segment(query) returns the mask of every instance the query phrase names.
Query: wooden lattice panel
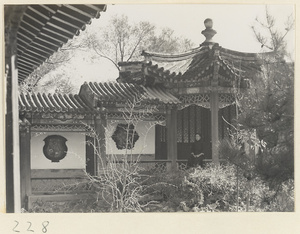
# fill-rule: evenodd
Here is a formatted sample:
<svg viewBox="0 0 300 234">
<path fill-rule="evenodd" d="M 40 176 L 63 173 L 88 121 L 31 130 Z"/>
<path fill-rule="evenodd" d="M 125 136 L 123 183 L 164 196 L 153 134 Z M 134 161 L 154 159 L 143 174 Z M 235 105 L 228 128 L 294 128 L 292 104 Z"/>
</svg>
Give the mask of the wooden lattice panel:
<svg viewBox="0 0 300 234">
<path fill-rule="evenodd" d="M 210 95 L 208 94 L 190 94 L 188 95 L 182 95 L 178 98 L 181 102 L 180 106 L 179 104 L 179 109 L 182 109 L 190 105 L 195 104 L 199 106 L 206 107 L 204 108 L 209 108 L 210 106 Z"/>
<path fill-rule="evenodd" d="M 179 170 L 184 171 L 188 169 L 187 164 L 186 162 L 177 162 L 177 166 Z"/>
</svg>

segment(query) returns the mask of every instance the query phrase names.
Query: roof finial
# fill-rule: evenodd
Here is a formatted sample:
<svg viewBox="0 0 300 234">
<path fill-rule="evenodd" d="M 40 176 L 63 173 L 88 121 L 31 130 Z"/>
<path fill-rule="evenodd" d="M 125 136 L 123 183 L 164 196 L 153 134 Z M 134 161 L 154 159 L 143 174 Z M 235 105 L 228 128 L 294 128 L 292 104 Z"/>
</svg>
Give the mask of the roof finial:
<svg viewBox="0 0 300 234">
<path fill-rule="evenodd" d="M 208 45 L 212 45 L 216 43 L 212 40 L 213 36 L 217 33 L 213 28 L 212 30 L 213 24 L 213 23 L 212 19 L 208 18 L 204 21 L 204 24 L 206 28 L 206 29 L 201 32 L 205 37 L 206 39 L 201 45 L 201 46 Z"/>
</svg>

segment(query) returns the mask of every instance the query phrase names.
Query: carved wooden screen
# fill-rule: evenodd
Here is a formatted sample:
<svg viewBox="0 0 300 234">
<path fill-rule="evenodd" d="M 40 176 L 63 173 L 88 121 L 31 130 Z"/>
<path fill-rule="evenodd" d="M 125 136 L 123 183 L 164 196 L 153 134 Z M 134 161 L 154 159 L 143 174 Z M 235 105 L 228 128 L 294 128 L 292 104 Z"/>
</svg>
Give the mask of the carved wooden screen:
<svg viewBox="0 0 300 234">
<path fill-rule="evenodd" d="M 155 159 L 167 159 L 167 155 L 166 130 L 166 126 L 158 125 L 156 125 L 155 130 Z"/>
<path fill-rule="evenodd" d="M 205 108 L 193 105 L 177 111 L 177 147 L 178 159 L 187 159 L 191 152 L 191 146 L 195 139 L 195 134 L 199 132 L 204 142 L 204 149 L 203 149 L 206 159 L 211 159 L 211 114 L 210 109 Z M 226 107 L 219 110 L 219 138 L 220 140 L 228 137 L 228 129 L 231 125 L 227 124 L 232 122 L 232 119 L 236 118 L 236 109 L 235 105 L 231 105 Z M 156 159 L 167 159 L 166 127 L 158 125 L 156 127 L 156 154 Z"/>
<path fill-rule="evenodd" d="M 191 152 L 191 146 L 195 139 L 195 134 L 198 133 L 200 134 L 204 143 L 204 148 L 203 150 L 205 154 L 205 158 L 211 158 L 211 123 L 210 110 L 205 108 L 194 105 L 190 106 L 178 111 L 177 120 L 177 126 L 178 144 L 177 142 L 178 159 L 187 159 Z"/>
<path fill-rule="evenodd" d="M 178 159 L 186 159 L 190 153 L 191 149 L 191 145 L 195 140 L 195 134 L 200 133 L 205 144 L 205 148 L 204 150 L 207 158 L 211 158 L 211 130 L 210 110 L 205 108 L 193 105 L 177 111 L 177 141 Z M 167 159 L 167 153 L 166 130 L 165 126 L 156 125 L 156 142 L 155 159 Z"/>
</svg>

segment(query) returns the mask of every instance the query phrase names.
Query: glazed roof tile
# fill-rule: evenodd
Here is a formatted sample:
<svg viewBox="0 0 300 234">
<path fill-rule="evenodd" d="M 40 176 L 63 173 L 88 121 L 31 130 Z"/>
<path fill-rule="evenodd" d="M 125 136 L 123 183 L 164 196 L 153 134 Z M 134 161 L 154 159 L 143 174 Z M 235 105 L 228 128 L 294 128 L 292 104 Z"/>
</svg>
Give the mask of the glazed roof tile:
<svg viewBox="0 0 300 234">
<path fill-rule="evenodd" d="M 65 95 L 59 94 L 50 94 L 46 95 L 44 92 L 43 94 L 37 93 L 21 93 L 19 96 L 19 111 L 31 112 L 40 113 L 55 112 L 78 113 L 90 113 L 95 112 L 95 110 L 86 105 L 79 95 L 67 94 L 69 95 L 63 94 Z"/>
<path fill-rule="evenodd" d="M 6 30 L 15 31 L 17 40 L 17 50 L 18 58 L 17 62 L 18 68 L 18 79 L 20 83 L 25 79 L 38 67 L 44 62 L 65 43 L 76 35 L 78 35 L 80 30 L 84 30 L 87 24 L 91 24 L 91 19 L 100 17 L 100 12 L 105 11 L 107 6 L 102 4 L 94 5 L 84 5 L 76 4 L 72 5 L 64 4 L 52 4 L 50 5 L 5 5 L 5 23 Z"/>
<path fill-rule="evenodd" d="M 176 104 L 181 102 L 169 92 L 165 89 L 161 87 L 147 87 L 140 85 L 124 83 L 110 82 L 99 83 L 95 82 L 90 82 L 83 85 L 91 91 L 94 95 L 97 101 L 104 102 L 117 102 L 124 103 L 128 100 L 132 100 L 135 98 L 139 98 L 143 101 L 158 102 L 166 104 Z"/>
<path fill-rule="evenodd" d="M 143 51 L 142 55 L 144 56 L 146 61 L 145 66 L 149 69 L 155 73 L 160 73 L 166 77 L 170 76 L 179 76 L 181 80 L 188 79 L 200 73 L 203 74 L 213 66 L 215 59 L 219 62 L 219 64 L 229 71 L 233 75 L 238 75 L 260 69 L 261 61 L 262 54 L 256 53 L 247 53 L 239 52 L 227 49 L 218 46 L 214 49 L 210 49 L 207 47 L 199 47 L 191 50 L 184 53 L 178 54 L 162 54 Z M 218 51 L 218 55 L 216 57 L 212 55 L 214 54 L 216 49 Z M 204 77 L 207 75 L 206 73 Z"/>
</svg>

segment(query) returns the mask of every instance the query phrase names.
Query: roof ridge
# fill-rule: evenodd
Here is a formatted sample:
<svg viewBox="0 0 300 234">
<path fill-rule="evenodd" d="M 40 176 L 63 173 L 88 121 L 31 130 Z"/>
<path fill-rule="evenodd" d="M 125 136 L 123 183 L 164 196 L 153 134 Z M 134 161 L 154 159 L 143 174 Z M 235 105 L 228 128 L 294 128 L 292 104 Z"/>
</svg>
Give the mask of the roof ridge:
<svg viewBox="0 0 300 234">
<path fill-rule="evenodd" d="M 164 62 L 169 62 L 185 60 L 192 57 L 197 54 L 201 54 L 206 52 L 210 49 L 203 47 L 196 47 L 198 48 L 191 49 L 187 51 L 181 53 L 175 54 L 160 53 L 154 52 L 149 52 L 144 50 L 141 55 L 145 57 L 146 61 L 148 58 L 149 60 L 153 59 L 155 61 L 162 59 L 163 59 Z"/>
</svg>

